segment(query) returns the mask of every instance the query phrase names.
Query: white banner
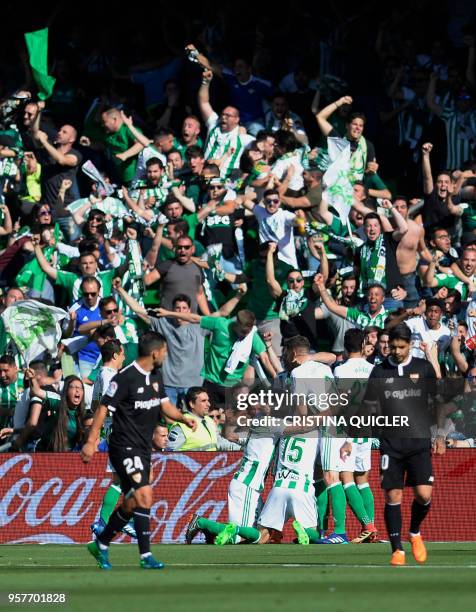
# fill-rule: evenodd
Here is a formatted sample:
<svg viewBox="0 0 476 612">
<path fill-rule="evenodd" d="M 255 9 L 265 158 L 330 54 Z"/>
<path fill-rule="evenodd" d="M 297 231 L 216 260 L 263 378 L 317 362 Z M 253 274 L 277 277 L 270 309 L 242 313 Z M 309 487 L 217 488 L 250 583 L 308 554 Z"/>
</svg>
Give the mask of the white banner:
<svg viewBox="0 0 476 612">
<path fill-rule="evenodd" d="M 57 353 L 57 346 L 61 339 L 62 333 L 60 322 L 69 318 L 68 313 L 62 309 L 33 300 L 23 300 L 15 303 L 4 311 L 1 315 L 6 329 L 27 364 L 47 350 L 54 358 Z"/>
<path fill-rule="evenodd" d="M 327 140 L 330 164 L 323 177 L 324 189 L 323 195 L 329 206 L 336 210 L 342 222 L 346 224 L 353 200 L 353 189 L 352 184 L 349 179 L 350 161 L 351 154 L 350 143 L 347 139 L 341 138 L 329 137 Z"/>
</svg>

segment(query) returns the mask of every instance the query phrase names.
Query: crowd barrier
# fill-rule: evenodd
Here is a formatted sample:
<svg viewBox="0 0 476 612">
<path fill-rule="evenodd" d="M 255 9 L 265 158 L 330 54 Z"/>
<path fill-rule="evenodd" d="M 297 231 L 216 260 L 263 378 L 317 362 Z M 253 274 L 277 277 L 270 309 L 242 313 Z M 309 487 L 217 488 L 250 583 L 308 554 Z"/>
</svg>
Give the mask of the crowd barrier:
<svg viewBox="0 0 476 612">
<path fill-rule="evenodd" d="M 32 454 L 0 454 L 0 543 L 51 543 L 66 544 L 85 543 L 91 539 L 90 526 L 98 516 L 102 498 L 110 482 L 111 473 L 107 471 L 107 454 L 97 453 L 89 465 L 83 464 L 77 453 L 54 454 L 44 453 Z M 219 521 L 227 521 L 227 486 L 242 456 L 239 452 L 176 452 L 153 454 L 153 472 L 154 502 L 151 512 L 151 536 L 154 543 L 182 543 L 189 516 L 195 512 Z M 434 458 L 435 483 L 432 507 L 423 529 L 424 538 L 433 541 L 476 541 L 476 451 L 471 449 L 455 449 Z M 372 459 L 374 468 L 371 472 L 371 485 L 375 494 L 376 525 L 383 537 L 386 537 L 383 521 L 383 496 L 379 486 L 378 452 L 374 451 Z M 408 490 L 403 506 L 403 532 L 408 532 L 411 494 Z M 359 525 L 348 508 L 348 535 L 354 537 L 359 531 Z M 292 531 L 288 524 L 282 541 L 292 541 Z M 130 542 L 129 538 L 122 535 L 117 541 Z M 272 484 L 269 477 L 264 494 Z"/>
</svg>

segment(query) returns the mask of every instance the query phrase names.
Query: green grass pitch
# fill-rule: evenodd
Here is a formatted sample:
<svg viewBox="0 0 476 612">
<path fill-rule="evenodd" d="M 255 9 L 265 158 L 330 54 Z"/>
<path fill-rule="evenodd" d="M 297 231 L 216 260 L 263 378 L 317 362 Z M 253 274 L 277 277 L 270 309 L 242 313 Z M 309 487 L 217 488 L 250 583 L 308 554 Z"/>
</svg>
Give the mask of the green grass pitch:
<svg viewBox="0 0 476 612">
<path fill-rule="evenodd" d="M 137 547 L 133 545 L 112 545 L 110 554 L 113 571 L 101 571 L 83 546 L 24 545 L 0 547 L 0 590 L 2 594 L 1 609 L 31 610 L 40 606 L 6 605 L 5 593 L 67 592 L 67 604 L 51 606 L 42 605 L 42 609 L 120 612 L 124 611 L 193 612 L 241 612 L 294 611 L 370 612 L 374 610 L 408 612 L 420 611 L 446 612 L 473 608 L 476 579 L 476 543 L 428 544 L 428 562 L 422 566 L 415 564 L 407 543 L 407 567 L 389 567 L 389 548 L 388 544 L 307 546 L 287 545 L 244 546 L 160 545 L 152 547 L 155 556 L 166 563 L 166 569 L 158 571 L 144 571 L 139 568 Z"/>
</svg>

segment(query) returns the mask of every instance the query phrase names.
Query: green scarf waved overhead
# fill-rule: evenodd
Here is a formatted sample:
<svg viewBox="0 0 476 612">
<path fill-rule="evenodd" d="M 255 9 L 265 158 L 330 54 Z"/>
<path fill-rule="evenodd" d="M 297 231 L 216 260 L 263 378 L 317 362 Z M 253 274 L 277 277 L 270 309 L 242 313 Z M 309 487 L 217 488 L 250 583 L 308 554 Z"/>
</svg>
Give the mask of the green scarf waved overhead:
<svg viewBox="0 0 476 612">
<path fill-rule="evenodd" d="M 29 56 L 29 62 L 32 70 L 32 74 L 38 89 L 38 99 L 45 100 L 52 95 L 55 82 L 55 78 L 48 74 L 47 56 L 48 54 L 48 28 L 24 34 Z"/>
<path fill-rule="evenodd" d="M 361 298 L 369 286 L 375 283 L 381 285 L 386 289 L 386 248 L 383 234 L 381 234 L 373 244 L 367 241 L 362 247 L 360 255 L 361 265 L 359 290 L 358 294 Z"/>
</svg>

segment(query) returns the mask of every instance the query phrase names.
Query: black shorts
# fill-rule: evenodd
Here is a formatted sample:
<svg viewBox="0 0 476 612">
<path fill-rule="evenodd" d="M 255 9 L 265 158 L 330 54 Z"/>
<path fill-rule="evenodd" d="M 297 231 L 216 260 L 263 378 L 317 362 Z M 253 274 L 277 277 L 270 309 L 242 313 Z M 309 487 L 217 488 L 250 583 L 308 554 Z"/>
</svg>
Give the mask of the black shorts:
<svg viewBox="0 0 476 612">
<path fill-rule="evenodd" d="M 149 480 L 151 460 L 151 454 L 145 452 L 141 449 L 127 447 L 123 448 L 110 447 L 109 452 L 110 463 L 119 477 L 122 492 L 126 495 L 132 490 L 136 490 L 144 486 L 149 485 Z"/>
<path fill-rule="evenodd" d="M 431 457 L 431 449 L 423 449 L 418 452 L 411 454 L 395 455 L 386 453 L 381 451 L 381 462 L 380 466 L 381 484 L 381 488 L 385 490 L 394 489 L 402 489 L 406 486 L 433 485 L 434 480 Z"/>
</svg>

